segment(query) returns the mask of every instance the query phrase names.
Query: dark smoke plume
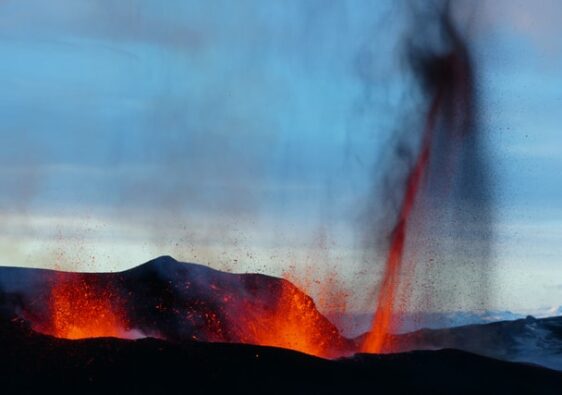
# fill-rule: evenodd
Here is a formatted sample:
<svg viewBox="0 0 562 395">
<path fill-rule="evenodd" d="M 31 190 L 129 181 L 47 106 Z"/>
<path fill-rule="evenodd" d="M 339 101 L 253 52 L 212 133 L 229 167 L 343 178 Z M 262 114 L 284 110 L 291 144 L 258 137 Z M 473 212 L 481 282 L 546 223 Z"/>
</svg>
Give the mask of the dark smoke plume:
<svg viewBox="0 0 562 395">
<path fill-rule="evenodd" d="M 462 35 L 450 4 L 446 3 L 437 16 L 438 36 L 428 38 L 427 46 L 421 47 L 412 42 L 409 53 L 414 72 L 418 77 L 427 100 L 441 100 L 437 122 L 435 126 L 426 181 L 421 192 L 418 216 L 412 228 L 414 239 L 419 235 L 418 248 L 427 247 L 425 261 L 433 260 L 439 287 L 437 291 L 448 293 L 437 295 L 436 303 L 452 302 L 454 306 L 474 309 L 485 308 L 489 294 L 488 280 L 490 272 L 489 264 L 492 239 L 492 194 L 490 182 L 490 171 L 483 133 L 478 117 L 478 97 L 475 65 L 466 36 Z M 425 273 L 431 274 L 430 266 Z"/>
<path fill-rule="evenodd" d="M 399 329 L 405 314 L 452 310 L 485 310 L 489 296 L 490 259 L 492 240 L 492 195 L 490 185 L 490 171 L 481 129 L 478 124 L 477 90 L 475 64 L 466 35 L 460 28 L 460 16 L 449 2 L 435 4 L 424 2 L 422 8 L 412 7 L 413 24 L 406 42 L 406 63 L 419 87 L 420 104 L 418 122 L 408 128 L 397 141 L 396 153 L 387 164 L 389 168 L 383 187 L 383 196 L 394 208 L 392 216 L 383 226 L 389 236 L 387 244 L 388 255 L 377 295 L 373 332 L 379 331 L 379 337 Z M 405 168 L 407 172 L 398 174 L 397 169 Z M 386 319 L 389 323 L 380 327 Z"/>
</svg>

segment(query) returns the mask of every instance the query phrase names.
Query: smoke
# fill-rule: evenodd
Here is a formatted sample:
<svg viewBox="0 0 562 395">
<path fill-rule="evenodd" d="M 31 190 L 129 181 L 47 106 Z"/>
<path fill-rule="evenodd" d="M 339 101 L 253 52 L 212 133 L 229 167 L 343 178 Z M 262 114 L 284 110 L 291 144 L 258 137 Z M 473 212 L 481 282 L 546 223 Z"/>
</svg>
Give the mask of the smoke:
<svg viewBox="0 0 562 395">
<path fill-rule="evenodd" d="M 388 255 L 379 285 L 373 329 L 382 336 L 399 329 L 404 313 L 436 311 L 485 309 L 490 296 L 490 261 L 493 237 L 493 197 L 490 181 L 491 173 L 483 134 L 479 127 L 478 110 L 477 74 L 467 31 L 461 27 L 466 23 L 467 11 L 448 2 L 414 3 L 411 8 L 411 30 L 406 33 L 404 63 L 417 88 L 412 91 L 417 104 L 416 115 L 410 118 L 393 144 L 394 155 L 389 156 L 382 184 L 382 198 L 387 206 L 386 214 L 376 228 L 387 236 L 386 245 Z M 373 212 L 380 195 L 374 194 L 369 212 Z M 421 321 L 419 326 L 429 324 Z"/>
<path fill-rule="evenodd" d="M 412 10 L 413 30 L 405 63 L 413 63 L 415 71 L 407 76 L 426 88 L 396 100 L 392 56 L 398 32 L 403 26 L 403 2 L 296 2 L 280 5 L 247 0 L 235 6 L 226 1 L 210 5 L 203 2 L 173 2 L 165 9 L 141 3 L 123 2 L 108 8 L 100 2 L 57 0 L 47 6 L 25 7 L 14 1 L 6 2 L 0 24 L 17 39 L 17 54 L 24 55 L 21 65 L 7 46 L 5 80 L 16 94 L 6 109 L 6 118 L 16 125 L 29 123 L 30 138 L 49 149 L 49 156 L 37 162 L 46 175 L 32 195 L 51 220 L 55 250 L 76 250 L 74 270 L 87 266 L 78 257 L 96 258 L 94 269 L 125 267 L 162 253 L 222 267 L 231 262 L 235 269 L 281 274 L 290 261 L 309 261 L 314 274 L 332 262 L 345 282 L 356 276 L 353 286 L 363 298 L 365 280 L 352 237 L 352 218 L 365 195 L 370 160 L 375 156 L 368 142 L 383 140 L 373 133 L 389 130 L 392 116 L 384 105 L 390 97 L 409 116 L 395 142 L 397 155 L 385 154 L 387 171 L 382 196 L 390 204 L 382 210 L 370 203 L 370 218 L 384 214 L 380 226 L 369 228 L 369 250 L 378 234 L 390 235 L 400 204 L 404 180 L 416 159 L 424 115 L 436 87 L 427 62 L 457 45 L 434 22 L 439 15 L 422 15 L 428 8 Z M 471 233 L 446 224 L 456 221 L 465 224 L 475 213 L 454 209 L 463 199 L 486 210 L 487 204 L 476 203 L 482 190 L 465 190 L 470 183 L 482 183 L 485 166 L 472 162 L 470 170 L 462 169 L 481 150 L 479 138 L 472 131 L 462 144 L 450 143 L 446 136 L 436 136 L 437 144 L 453 147 L 434 147 L 429 174 L 409 226 L 407 256 L 418 242 L 429 252 L 424 236 L 441 237 L 427 227 L 436 227 L 453 239 L 467 238 Z M 444 171 L 435 168 L 453 157 L 454 188 L 450 191 L 429 193 L 431 186 L 443 187 Z M 459 120 L 460 106 L 447 105 L 440 111 L 438 131 Z M 81 227 L 72 233 L 63 225 L 64 215 L 79 217 Z M 18 28 L 22 20 L 32 20 L 34 28 L 23 34 Z M 39 265 L 37 254 L 28 254 L 28 264 Z M 474 257 L 473 242 L 467 242 L 465 254 Z M 460 241 L 446 247 L 459 252 Z M 424 221 L 422 217 L 431 215 L 442 220 Z M 459 154 L 439 154 L 459 148 Z M 357 138 L 349 143 L 351 129 Z M 444 212 L 429 213 L 438 206 Z M 46 257 L 44 267 L 55 259 Z M 456 129 L 474 129 L 454 124 Z M 21 263 L 10 257 L 7 263 Z M 376 182 L 377 198 L 382 195 Z M 435 246 L 439 254 L 446 248 Z"/>
<path fill-rule="evenodd" d="M 426 36 L 428 41 L 425 47 L 415 42 L 411 44 L 409 53 L 414 72 L 418 76 L 427 101 L 441 94 L 441 107 L 434 133 L 426 182 L 421 192 L 418 210 L 412 226 L 412 247 L 420 265 L 417 270 L 427 283 L 434 281 L 430 288 L 436 296 L 422 299 L 433 309 L 481 309 L 486 307 L 489 297 L 490 260 L 493 237 L 493 195 L 491 187 L 491 172 L 483 131 L 479 124 L 478 109 L 477 73 L 466 32 L 461 31 L 461 22 L 454 16 L 452 7 L 447 1 L 435 17 L 439 28 L 437 36 Z"/>
</svg>

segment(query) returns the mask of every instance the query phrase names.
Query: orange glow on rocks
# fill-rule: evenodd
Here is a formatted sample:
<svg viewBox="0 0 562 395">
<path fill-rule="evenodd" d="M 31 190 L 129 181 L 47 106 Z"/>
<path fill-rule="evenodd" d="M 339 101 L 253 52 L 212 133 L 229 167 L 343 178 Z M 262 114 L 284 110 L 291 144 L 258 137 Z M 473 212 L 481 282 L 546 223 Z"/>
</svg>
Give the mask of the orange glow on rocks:
<svg viewBox="0 0 562 395">
<path fill-rule="evenodd" d="M 281 287 L 277 301 L 271 309 L 256 316 L 249 311 L 242 318 L 243 322 L 241 338 L 243 343 L 286 348 L 321 357 L 332 358 L 345 354 L 349 346 L 336 328 L 323 316 L 319 313 L 312 298 L 305 294 L 287 280 L 281 280 Z"/>
<path fill-rule="evenodd" d="M 306 294 L 312 296 L 317 309 L 323 313 L 342 314 L 347 311 L 349 294 L 335 269 L 331 269 L 321 272 L 313 265 L 308 265 L 300 272 L 293 266 L 283 273 L 282 277 L 301 289 L 306 290 Z"/>
<path fill-rule="evenodd" d="M 88 275 L 68 276 L 64 273 L 58 273 L 52 288 L 49 302 L 51 314 L 51 320 L 48 332 L 56 337 L 70 339 L 92 338 L 99 337 L 126 337 L 127 330 L 125 310 L 121 307 L 121 300 L 115 292 L 109 287 L 90 281 Z"/>
<path fill-rule="evenodd" d="M 56 272 L 50 276 L 44 297 L 36 301 L 36 310 L 31 311 L 28 317 L 37 331 L 60 338 L 77 339 L 104 337 L 133 338 L 148 332 L 174 341 L 193 340 L 251 344 L 286 348 L 321 357 L 332 358 L 348 354 L 354 350 L 350 340 L 343 338 L 335 326 L 317 310 L 313 299 L 287 280 L 258 275 L 234 275 L 222 273 L 207 286 L 194 289 L 179 287 L 168 281 L 162 283 L 156 276 L 150 275 L 150 289 L 137 279 L 126 281 L 127 275 Z M 140 284 L 135 293 L 130 290 L 131 284 Z M 208 276 L 217 275 L 211 271 Z"/>
<path fill-rule="evenodd" d="M 441 102 L 440 95 L 437 95 L 433 101 L 426 122 L 420 154 L 408 177 L 401 207 L 397 221 L 392 233 L 389 251 L 382 279 L 377 298 L 377 306 L 370 331 L 366 337 L 362 347 L 362 351 L 372 353 L 393 352 L 390 335 L 393 331 L 393 319 L 397 313 L 396 309 L 397 297 L 400 280 L 402 265 L 408 222 L 415 204 L 430 159 L 431 143 L 437 114 Z M 402 283 L 409 283 L 403 279 Z"/>
</svg>

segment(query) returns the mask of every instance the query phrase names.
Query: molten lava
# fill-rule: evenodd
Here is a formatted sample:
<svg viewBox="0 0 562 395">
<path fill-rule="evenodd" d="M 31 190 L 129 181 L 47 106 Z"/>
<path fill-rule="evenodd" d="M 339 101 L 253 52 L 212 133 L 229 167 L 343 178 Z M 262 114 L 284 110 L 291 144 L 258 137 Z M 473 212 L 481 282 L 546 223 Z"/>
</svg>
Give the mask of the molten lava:
<svg viewBox="0 0 562 395">
<path fill-rule="evenodd" d="M 101 337 L 126 337 L 127 323 L 125 311 L 116 292 L 109 287 L 90 281 L 88 276 L 69 276 L 64 273 L 58 274 L 52 288 L 49 302 L 51 314 L 51 320 L 48 332 L 54 336 L 60 338 L 75 339 Z"/>
<path fill-rule="evenodd" d="M 36 330 L 59 338 L 74 339 L 102 337 L 132 338 L 131 334 L 152 333 L 170 340 L 182 341 L 187 339 L 215 342 L 232 342 L 286 348 L 321 357 L 332 358 L 355 352 L 353 343 L 341 335 L 336 327 L 318 311 L 313 299 L 287 280 L 257 275 L 241 275 L 221 273 L 206 269 L 208 278 L 197 286 L 182 286 L 181 276 L 186 275 L 188 285 L 196 277 L 181 271 L 190 268 L 186 265 L 174 261 L 170 267 L 153 266 L 166 273 L 173 272 L 176 281 L 169 281 L 152 271 L 149 266 L 123 274 L 96 274 L 53 272 L 46 283 L 47 287 L 46 297 L 36 300 L 34 314 L 27 315 Z M 320 293 L 329 299 L 334 290 L 326 289 Z"/>
<path fill-rule="evenodd" d="M 391 350 L 390 338 L 388 335 L 392 332 L 392 325 L 399 282 L 399 277 L 402 264 L 408 221 L 417 198 L 430 158 L 432 136 L 435 125 L 436 116 L 441 102 L 441 97 L 439 94 L 434 100 L 428 115 L 421 150 L 416 162 L 408 177 L 403 200 L 397 221 L 392 233 L 389 251 L 382 280 L 377 299 L 378 305 L 373 320 L 372 327 L 362 346 L 362 352 L 379 353 Z"/>
<path fill-rule="evenodd" d="M 335 327 L 317 311 L 313 300 L 288 281 L 283 280 L 278 298 L 271 310 L 255 316 L 250 312 L 245 316 L 253 318 L 244 320 L 242 339 L 244 343 L 285 348 L 302 352 L 308 354 L 328 358 L 342 355 L 346 347 L 341 336 Z"/>
<path fill-rule="evenodd" d="M 391 234 L 389 250 L 377 299 L 377 305 L 371 329 L 362 346 L 362 351 L 376 353 L 393 351 L 390 334 L 394 331 L 394 322 L 398 315 L 396 309 L 398 294 L 401 285 L 410 289 L 410 274 L 403 271 L 403 258 L 409 221 L 416 203 L 420 197 L 423 182 L 429 179 L 431 175 L 439 179 L 440 183 L 432 186 L 447 189 L 447 181 L 455 175 L 453 171 L 458 169 L 458 154 L 461 150 L 460 144 L 470 138 L 473 127 L 475 106 L 473 89 L 474 85 L 471 61 L 467 47 L 456 30 L 447 8 L 441 16 L 440 24 L 444 47 L 441 51 L 430 53 L 425 51 L 412 53 L 412 65 L 425 90 L 431 100 L 430 108 L 425 121 L 419 153 L 406 181 L 399 212 Z M 441 161 L 437 161 L 443 169 L 431 166 L 432 174 L 429 174 L 430 160 L 438 155 Z M 424 194 L 438 193 L 425 188 Z M 444 193 L 438 196 L 443 199 L 448 195 Z M 405 289 L 406 295 L 412 290 Z M 446 204 L 443 200 L 438 204 Z M 440 149 L 434 149 L 433 144 Z"/>
</svg>

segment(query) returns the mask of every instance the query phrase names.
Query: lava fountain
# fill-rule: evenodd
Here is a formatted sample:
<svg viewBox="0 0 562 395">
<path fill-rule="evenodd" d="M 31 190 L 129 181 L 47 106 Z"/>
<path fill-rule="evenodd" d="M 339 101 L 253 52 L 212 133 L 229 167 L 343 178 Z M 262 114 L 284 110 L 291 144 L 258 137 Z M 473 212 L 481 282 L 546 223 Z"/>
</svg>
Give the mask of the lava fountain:
<svg viewBox="0 0 562 395">
<path fill-rule="evenodd" d="M 102 337 L 113 337 L 128 338 L 127 329 L 127 314 L 117 291 L 109 284 L 103 284 L 99 281 L 91 281 L 96 277 L 80 275 L 71 275 L 67 273 L 57 273 L 51 291 L 49 302 L 49 307 L 51 315 L 50 329 L 46 331 L 59 338 L 76 339 Z"/>
<path fill-rule="evenodd" d="M 402 264 L 408 221 L 416 200 L 430 157 L 431 141 L 436 117 L 441 101 L 441 94 L 438 94 L 434 100 L 428 116 L 421 151 L 414 167 L 411 171 L 407 181 L 402 204 L 397 222 L 391 236 L 390 248 L 385 265 L 385 270 L 377 299 L 377 307 L 373 321 L 372 327 L 363 345 L 363 350 L 367 352 L 379 353 L 388 347 L 388 335 L 391 330 L 392 321 L 394 314 L 394 306 L 399 284 L 400 271 Z"/>
<path fill-rule="evenodd" d="M 391 233 L 388 253 L 376 301 L 376 308 L 370 331 L 361 347 L 362 351 L 375 353 L 392 352 L 393 348 L 391 335 L 395 330 L 401 314 L 397 307 L 400 291 L 407 295 L 411 294 L 411 290 L 403 288 L 413 287 L 414 267 L 404 267 L 403 261 L 413 213 L 417 210 L 424 210 L 418 204 L 421 199 L 428 195 L 438 196 L 440 201 L 435 204 L 444 204 L 443 199 L 453 200 L 451 188 L 468 188 L 458 183 L 463 183 L 467 173 L 473 173 L 479 164 L 472 146 L 475 132 L 474 123 L 474 79 L 470 55 L 466 45 L 453 23 L 449 10 L 446 7 L 444 12 L 439 15 L 439 48 L 430 53 L 427 49 L 410 48 L 410 63 L 423 88 L 430 103 L 421 132 L 421 141 L 412 166 L 404 184 L 401 203 Z M 462 199 L 471 199 L 470 195 L 459 189 Z M 460 210 L 453 201 L 453 210 Z M 455 184 L 454 178 L 463 179 Z M 475 185 L 484 189 L 486 185 Z M 467 159 L 470 163 L 466 166 Z"/>
</svg>

